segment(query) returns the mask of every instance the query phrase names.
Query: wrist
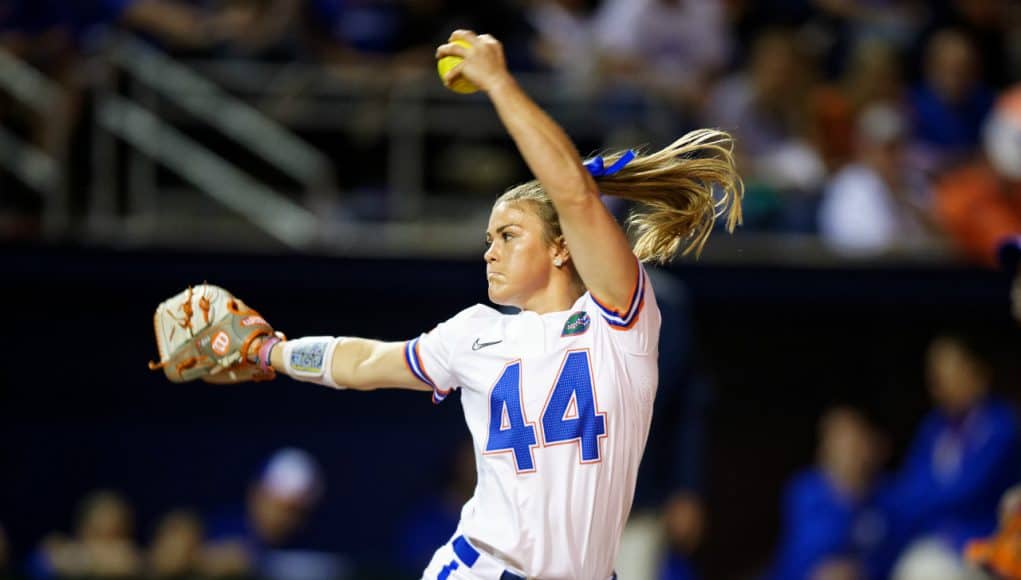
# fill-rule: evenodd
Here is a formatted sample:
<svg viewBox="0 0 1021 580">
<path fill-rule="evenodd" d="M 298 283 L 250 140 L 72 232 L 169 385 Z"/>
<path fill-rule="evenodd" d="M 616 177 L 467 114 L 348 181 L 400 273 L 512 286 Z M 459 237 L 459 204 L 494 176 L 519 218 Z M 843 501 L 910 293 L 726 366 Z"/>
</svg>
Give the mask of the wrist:
<svg viewBox="0 0 1021 580">
<path fill-rule="evenodd" d="M 487 85 L 486 91 L 491 95 L 493 95 L 511 90 L 516 86 L 516 82 L 513 76 L 507 71 L 503 71 L 503 73 L 498 75 L 491 80 Z"/>
<path fill-rule="evenodd" d="M 269 337 L 267 336 L 261 336 L 254 339 L 246 352 L 245 361 L 254 364 L 258 364 L 259 360 L 259 352 L 262 345 Z"/>
<path fill-rule="evenodd" d="M 270 336 L 262 339 L 260 343 L 256 348 L 257 357 L 254 362 L 264 371 L 269 372 L 272 368 L 271 358 L 273 350 L 278 344 L 282 342 L 281 338 L 277 336 Z"/>
</svg>

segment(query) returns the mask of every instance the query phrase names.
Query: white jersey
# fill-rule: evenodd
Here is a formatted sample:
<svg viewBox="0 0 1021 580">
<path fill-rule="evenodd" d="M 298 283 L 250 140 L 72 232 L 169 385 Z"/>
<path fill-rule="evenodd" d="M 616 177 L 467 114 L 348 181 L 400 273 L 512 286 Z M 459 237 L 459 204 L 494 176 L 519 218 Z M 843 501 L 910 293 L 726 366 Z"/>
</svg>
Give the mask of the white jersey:
<svg viewBox="0 0 1021 580">
<path fill-rule="evenodd" d="M 460 389 L 465 418 L 473 439 L 478 477 L 474 495 L 463 507 L 458 531 L 478 550 L 496 558 L 512 571 L 530 578 L 591 580 L 611 577 L 621 535 L 632 504 L 637 473 L 649 431 L 658 376 L 657 366 L 660 314 L 645 270 L 641 266 L 628 309 L 621 314 L 604 306 L 587 291 L 568 311 L 540 314 L 528 311 L 508 316 L 484 305 L 474 305 L 406 344 L 406 362 L 414 374 L 434 387 L 434 402 L 442 401 L 453 389 Z"/>
</svg>

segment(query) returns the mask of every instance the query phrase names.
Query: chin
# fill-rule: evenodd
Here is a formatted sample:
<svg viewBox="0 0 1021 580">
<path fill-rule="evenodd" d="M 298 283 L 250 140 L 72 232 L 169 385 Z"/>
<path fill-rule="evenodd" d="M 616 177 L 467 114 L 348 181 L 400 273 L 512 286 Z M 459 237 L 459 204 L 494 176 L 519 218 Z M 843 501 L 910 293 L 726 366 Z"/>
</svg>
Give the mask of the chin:
<svg viewBox="0 0 1021 580">
<path fill-rule="evenodd" d="M 512 300 L 503 293 L 496 290 L 490 284 L 488 291 L 488 296 L 491 303 L 501 306 L 507 306 L 516 307 Z"/>
<path fill-rule="evenodd" d="M 492 291 L 492 288 L 488 293 L 489 300 L 494 304 L 502 306 L 506 306 L 507 305 L 505 301 L 501 295 Z"/>
</svg>

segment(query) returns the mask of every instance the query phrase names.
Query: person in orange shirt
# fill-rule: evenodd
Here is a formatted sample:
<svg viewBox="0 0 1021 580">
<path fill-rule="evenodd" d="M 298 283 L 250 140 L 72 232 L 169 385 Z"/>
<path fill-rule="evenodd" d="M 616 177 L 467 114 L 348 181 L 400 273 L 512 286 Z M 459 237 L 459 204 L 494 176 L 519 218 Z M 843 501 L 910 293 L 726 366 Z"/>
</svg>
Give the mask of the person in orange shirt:
<svg viewBox="0 0 1021 580">
<path fill-rule="evenodd" d="M 1006 492 L 1001 503 L 1000 524 L 998 532 L 989 539 L 972 541 L 966 548 L 966 559 L 973 564 L 989 572 L 996 578 L 1007 580 L 1021 580 L 1021 484 Z"/>
<path fill-rule="evenodd" d="M 989 266 L 996 266 L 998 246 L 1007 238 L 1021 234 L 1021 85 L 1016 85 L 1001 96 L 984 129 L 984 157 L 948 173 L 937 182 L 935 189 L 935 210 L 937 219 L 958 247 L 973 260 Z"/>
</svg>

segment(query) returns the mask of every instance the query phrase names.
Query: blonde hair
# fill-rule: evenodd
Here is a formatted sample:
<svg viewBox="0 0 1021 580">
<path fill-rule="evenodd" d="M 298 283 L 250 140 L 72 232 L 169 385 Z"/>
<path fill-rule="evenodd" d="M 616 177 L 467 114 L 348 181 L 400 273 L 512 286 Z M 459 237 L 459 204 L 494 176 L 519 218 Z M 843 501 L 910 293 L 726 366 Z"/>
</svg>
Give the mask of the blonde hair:
<svg viewBox="0 0 1021 580">
<path fill-rule="evenodd" d="M 733 139 L 727 132 L 711 129 L 700 129 L 688 133 L 660 151 L 648 155 L 640 153 L 617 173 L 597 178 L 599 192 L 640 203 L 640 207 L 628 216 L 627 223 L 635 237 L 633 252 L 643 262 L 666 262 L 679 253 L 700 255 L 717 218 L 725 215 L 728 233 L 741 223 L 741 201 L 743 197 L 743 183 L 736 170 L 733 153 Z M 496 202 L 529 201 L 545 224 L 547 242 L 554 243 L 562 234 L 559 217 L 551 200 L 538 181 L 534 180 L 509 189 Z M 607 167 L 624 152 L 605 154 Z"/>
</svg>

